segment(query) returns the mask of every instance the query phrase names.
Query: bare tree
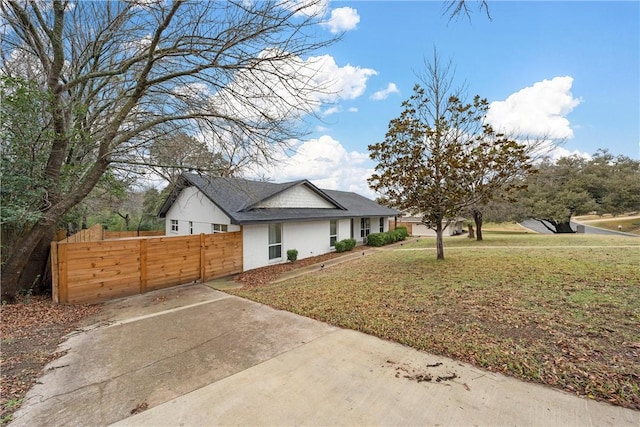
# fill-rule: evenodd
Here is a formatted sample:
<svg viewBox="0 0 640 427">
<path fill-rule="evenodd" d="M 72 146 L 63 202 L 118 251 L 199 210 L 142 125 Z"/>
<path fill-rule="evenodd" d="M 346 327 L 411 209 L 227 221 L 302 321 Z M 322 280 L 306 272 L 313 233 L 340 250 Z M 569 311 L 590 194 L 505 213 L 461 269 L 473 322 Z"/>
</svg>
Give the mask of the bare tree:
<svg viewBox="0 0 640 427">
<path fill-rule="evenodd" d="M 450 20 L 457 17 L 464 15 L 469 19 L 471 15 L 471 9 L 469 5 L 469 1 L 463 0 L 450 0 L 445 3 L 444 9 L 444 13 L 450 15 Z M 472 3 L 477 3 L 480 10 L 484 10 L 488 18 L 491 19 L 490 13 L 487 0 L 479 0 Z"/>
<path fill-rule="evenodd" d="M 40 200 L 34 204 L 34 212 L 15 243 L 2 249 L 7 252 L 2 271 L 2 298 L 13 298 L 21 283 L 31 283 L 42 275 L 42 268 L 25 268 L 27 260 L 48 247 L 53 228 L 63 215 L 83 200 L 107 171 L 113 168 L 139 167 L 148 158 L 151 142 L 163 136 L 167 140 L 179 133 L 194 134 L 203 123 L 224 138 L 237 138 L 259 152 L 269 152 L 270 146 L 300 135 L 299 119 L 317 107 L 317 93 L 327 89 L 317 82 L 304 56 L 335 41 L 316 34 L 321 16 L 320 0 L 302 2 L 272 1 L 249 2 L 232 0 L 223 2 L 137 1 L 71 2 L 67 0 L 52 0 L 48 2 L 3 0 L 0 6 L 3 30 L 0 52 L 4 76 L 18 76 L 37 83 L 47 100 L 45 104 L 49 139 L 43 148 L 42 162 L 33 166 L 42 170 Z"/>
</svg>

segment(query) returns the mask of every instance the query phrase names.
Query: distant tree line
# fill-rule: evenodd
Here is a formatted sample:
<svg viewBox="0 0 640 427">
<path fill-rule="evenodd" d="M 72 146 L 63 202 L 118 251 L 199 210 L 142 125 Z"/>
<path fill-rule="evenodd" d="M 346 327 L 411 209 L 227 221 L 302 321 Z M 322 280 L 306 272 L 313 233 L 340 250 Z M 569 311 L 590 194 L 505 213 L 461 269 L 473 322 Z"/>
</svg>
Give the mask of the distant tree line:
<svg viewBox="0 0 640 427">
<path fill-rule="evenodd" d="M 538 220 L 555 233 L 573 232 L 570 226 L 572 216 L 590 213 L 619 215 L 623 213 L 640 211 L 640 161 L 621 155 L 615 156 L 606 149 L 600 149 L 590 159 L 575 155 L 554 160 L 546 159 L 535 165 L 533 172 L 522 179 L 522 189 L 513 194 L 511 202 L 500 200 L 488 204 L 485 209 L 485 217 L 493 221 L 520 220 L 531 218 Z"/>
</svg>

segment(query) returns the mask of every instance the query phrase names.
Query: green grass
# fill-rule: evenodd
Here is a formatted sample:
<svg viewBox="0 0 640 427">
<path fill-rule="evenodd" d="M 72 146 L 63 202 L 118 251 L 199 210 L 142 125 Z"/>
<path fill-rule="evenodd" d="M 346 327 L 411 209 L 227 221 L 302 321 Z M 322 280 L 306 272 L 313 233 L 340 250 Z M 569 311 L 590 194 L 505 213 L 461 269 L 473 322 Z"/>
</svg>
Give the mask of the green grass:
<svg viewBox="0 0 640 427">
<path fill-rule="evenodd" d="M 2 414 L 0 417 L 0 426 L 5 426 L 9 424 L 13 419 L 13 411 L 17 408 L 23 403 L 23 399 L 10 399 L 3 403 Z"/>
<path fill-rule="evenodd" d="M 460 237 L 445 239 L 445 261 L 436 261 L 433 238 L 409 239 L 400 246 L 285 282 L 234 291 L 238 295 L 306 316 L 402 343 L 418 349 L 459 359 L 487 369 L 550 385 L 583 395 L 640 410 L 640 239 L 629 237 L 606 237 L 582 235 L 487 234 L 483 243 Z"/>
</svg>

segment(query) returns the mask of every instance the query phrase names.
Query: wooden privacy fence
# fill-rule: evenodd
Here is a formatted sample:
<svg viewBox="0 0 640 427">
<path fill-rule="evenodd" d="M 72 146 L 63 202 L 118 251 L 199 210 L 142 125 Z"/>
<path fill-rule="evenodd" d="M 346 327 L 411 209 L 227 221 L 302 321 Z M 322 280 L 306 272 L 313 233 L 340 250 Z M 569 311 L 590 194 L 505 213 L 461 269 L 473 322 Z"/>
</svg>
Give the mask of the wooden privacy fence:
<svg viewBox="0 0 640 427">
<path fill-rule="evenodd" d="M 105 240 L 110 239 L 114 239 L 136 237 L 151 237 L 164 236 L 166 231 L 162 230 L 154 230 L 148 231 L 144 230 L 136 231 L 115 231 L 103 230 L 103 236 Z"/>
<path fill-rule="evenodd" d="M 87 229 L 84 229 L 77 233 L 62 239 L 57 243 L 84 242 L 99 241 L 104 239 L 104 234 L 103 229 L 101 224 L 96 224 L 91 227 Z"/>
<path fill-rule="evenodd" d="M 408 222 L 404 222 L 398 221 L 390 220 L 389 223 L 389 230 L 393 230 L 397 227 L 406 227 L 407 231 L 410 236 L 412 235 L 413 227 L 413 223 Z"/>
<path fill-rule="evenodd" d="M 155 230 L 147 231 L 143 230 L 139 231 L 114 231 L 104 230 L 101 224 L 96 224 L 66 238 L 66 230 L 58 230 L 56 234 L 55 240 L 59 242 L 81 242 L 98 241 L 114 239 L 137 237 L 165 236 L 165 230 Z"/>
<path fill-rule="evenodd" d="M 204 281 L 242 272 L 242 231 L 238 232 L 169 237 L 160 237 L 138 238 L 89 242 L 52 242 L 51 253 L 53 297 L 55 302 L 66 303 L 92 303 L 198 281 Z"/>
</svg>

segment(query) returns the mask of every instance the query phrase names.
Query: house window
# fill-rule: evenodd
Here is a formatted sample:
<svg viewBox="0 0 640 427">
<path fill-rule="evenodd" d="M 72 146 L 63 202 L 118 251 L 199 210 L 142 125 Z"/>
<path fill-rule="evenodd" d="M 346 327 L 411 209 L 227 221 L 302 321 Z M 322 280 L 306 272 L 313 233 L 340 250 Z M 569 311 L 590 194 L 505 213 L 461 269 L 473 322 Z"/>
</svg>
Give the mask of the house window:
<svg viewBox="0 0 640 427">
<path fill-rule="evenodd" d="M 171 220 L 171 232 L 177 232 L 179 231 L 178 226 L 178 220 Z"/>
<path fill-rule="evenodd" d="M 335 220 L 330 220 L 330 247 L 334 247 L 337 240 L 337 221 Z"/>
<path fill-rule="evenodd" d="M 228 225 L 224 224 L 211 224 L 211 229 L 212 233 L 218 233 L 227 232 L 228 230 Z"/>
<path fill-rule="evenodd" d="M 381 233 L 384 232 L 384 217 L 380 217 L 379 222 L 379 229 Z"/>
<path fill-rule="evenodd" d="M 364 238 L 370 234 L 370 218 L 361 218 L 361 238 Z"/>
<path fill-rule="evenodd" d="M 282 257 L 282 228 L 281 224 L 269 224 L 269 242 L 268 240 L 269 260 L 278 259 Z"/>
<path fill-rule="evenodd" d="M 193 234 L 193 222 L 191 221 L 189 221 L 189 228 L 190 234 Z"/>
</svg>

